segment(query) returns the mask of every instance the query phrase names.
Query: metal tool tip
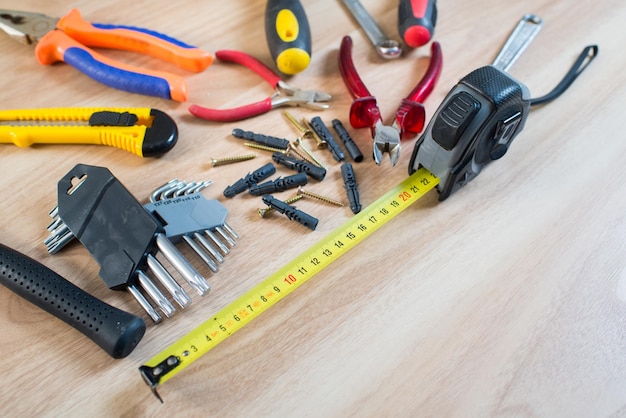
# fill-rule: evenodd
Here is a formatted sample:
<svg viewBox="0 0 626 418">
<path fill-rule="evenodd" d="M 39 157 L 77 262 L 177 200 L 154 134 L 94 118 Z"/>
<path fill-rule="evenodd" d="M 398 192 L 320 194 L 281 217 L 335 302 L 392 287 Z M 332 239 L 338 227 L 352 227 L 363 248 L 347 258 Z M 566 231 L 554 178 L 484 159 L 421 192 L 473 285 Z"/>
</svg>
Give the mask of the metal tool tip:
<svg viewBox="0 0 626 418">
<path fill-rule="evenodd" d="M 189 285 L 195 289 L 200 296 L 204 296 L 210 292 L 211 288 L 209 284 L 204 277 L 200 275 L 193 276 L 193 280 L 189 281 Z"/>
<path fill-rule="evenodd" d="M 396 41 L 392 40 L 387 40 L 376 45 L 376 50 L 381 57 L 387 59 L 394 59 L 400 57 L 402 53 L 402 49 L 400 44 Z"/>
<path fill-rule="evenodd" d="M 373 158 L 376 164 L 379 165 L 381 164 L 382 158 L 382 152 L 376 147 L 374 147 L 373 152 Z"/>
<path fill-rule="evenodd" d="M 397 163 L 399 159 L 400 155 L 400 148 L 401 147 L 397 146 L 390 151 L 390 159 L 392 166 L 395 166 Z"/>
<path fill-rule="evenodd" d="M 150 388 L 155 397 L 162 403 L 164 403 L 163 399 L 162 399 L 157 390 L 158 386 L 158 379 L 152 374 L 151 370 L 152 368 L 145 366 L 141 366 L 139 369 L 141 375 L 145 382 Z"/>
</svg>

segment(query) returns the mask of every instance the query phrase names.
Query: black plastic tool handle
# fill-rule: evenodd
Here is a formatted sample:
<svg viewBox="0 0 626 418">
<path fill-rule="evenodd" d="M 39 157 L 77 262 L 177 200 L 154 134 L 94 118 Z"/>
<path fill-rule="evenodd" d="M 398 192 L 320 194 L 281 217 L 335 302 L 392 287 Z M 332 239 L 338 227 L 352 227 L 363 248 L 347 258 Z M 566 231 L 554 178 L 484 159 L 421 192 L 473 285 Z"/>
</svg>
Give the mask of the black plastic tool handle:
<svg viewBox="0 0 626 418">
<path fill-rule="evenodd" d="M 432 39 L 437 19 L 437 13 L 436 0 L 401 0 L 399 5 L 398 22 L 398 29 L 402 38 L 407 45 L 412 48 L 417 48 L 426 44 Z"/>
<path fill-rule="evenodd" d="M 145 333 L 145 322 L 141 318 L 111 306 L 87 293 L 37 261 L 0 243 L 0 283 L 27 300 L 67 323 L 92 340 L 113 358 L 122 358 L 131 353 Z"/>
<path fill-rule="evenodd" d="M 299 0 L 268 0 L 265 12 L 265 30 L 268 47 L 276 66 L 281 73 L 289 75 L 297 74 L 307 68 L 311 59 L 311 32 L 305 11 Z"/>
</svg>

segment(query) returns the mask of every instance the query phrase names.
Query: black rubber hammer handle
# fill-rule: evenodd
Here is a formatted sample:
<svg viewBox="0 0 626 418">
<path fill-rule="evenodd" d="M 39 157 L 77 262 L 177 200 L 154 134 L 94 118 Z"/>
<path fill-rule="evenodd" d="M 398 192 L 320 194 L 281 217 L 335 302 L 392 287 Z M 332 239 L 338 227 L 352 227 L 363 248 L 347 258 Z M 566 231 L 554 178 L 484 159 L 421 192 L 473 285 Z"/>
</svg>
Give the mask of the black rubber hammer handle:
<svg viewBox="0 0 626 418">
<path fill-rule="evenodd" d="M 92 296 L 42 264 L 23 254 L 0 244 L 0 283 L 27 300 L 62 320 L 92 340 L 113 358 L 122 358 L 131 353 L 144 335 L 146 326 L 142 318 L 116 308 Z"/>
</svg>

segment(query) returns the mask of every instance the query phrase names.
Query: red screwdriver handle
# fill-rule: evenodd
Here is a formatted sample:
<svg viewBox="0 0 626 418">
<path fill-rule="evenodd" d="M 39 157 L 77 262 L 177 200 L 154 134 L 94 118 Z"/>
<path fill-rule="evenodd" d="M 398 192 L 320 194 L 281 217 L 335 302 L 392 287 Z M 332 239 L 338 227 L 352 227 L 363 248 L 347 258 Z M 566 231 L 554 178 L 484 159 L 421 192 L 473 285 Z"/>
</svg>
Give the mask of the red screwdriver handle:
<svg viewBox="0 0 626 418">
<path fill-rule="evenodd" d="M 398 12 L 398 27 L 400 35 L 404 41 L 409 47 L 416 48 L 424 45 L 429 42 L 432 38 L 436 24 L 437 14 L 436 0 L 400 0 Z"/>
</svg>

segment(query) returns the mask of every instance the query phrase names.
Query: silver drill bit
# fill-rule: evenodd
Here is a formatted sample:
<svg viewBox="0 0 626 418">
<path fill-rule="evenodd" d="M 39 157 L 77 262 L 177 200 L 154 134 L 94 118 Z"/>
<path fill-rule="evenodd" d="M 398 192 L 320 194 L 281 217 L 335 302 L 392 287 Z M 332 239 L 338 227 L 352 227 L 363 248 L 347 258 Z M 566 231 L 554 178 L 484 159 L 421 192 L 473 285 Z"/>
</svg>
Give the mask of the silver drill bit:
<svg viewBox="0 0 626 418">
<path fill-rule="evenodd" d="M 146 274 L 146 273 L 140 270 L 137 270 L 137 277 L 139 284 L 158 307 L 159 307 L 166 317 L 169 317 L 173 315 L 175 311 L 174 307 L 169 301 Z"/>
<path fill-rule="evenodd" d="M 132 295 L 151 318 L 157 324 L 161 322 L 162 318 L 161 316 L 135 286 L 132 285 L 127 288 Z"/>
<path fill-rule="evenodd" d="M 156 258 L 152 254 L 148 254 L 147 259 L 147 263 L 149 268 L 162 285 L 167 289 L 177 303 L 183 308 L 187 306 L 191 303 L 191 299 L 185 291 Z"/>
<path fill-rule="evenodd" d="M 61 222 L 56 229 L 52 230 L 49 236 L 44 240 L 44 244 L 45 244 L 50 254 L 55 254 L 61 249 L 68 243 L 72 241 L 75 237 L 74 236 L 65 223 Z"/>
<path fill-rule="evenodd" d="M 230 251 L 228 247 L 221 241 L 213 231 L 209 230 L 205 230 L 204 232 L 209 239 L 216 245 L 217 245 L 222 254 L 227 255 Z"/>
<path fill-rule="evenodd" d="M 183 235 L 182 238 L 195 253 L 204 261 L 213 272 L 217 272 L 217 266 L 214 260 L 210 258 L 210 256 L 203 250 L 199 244 L 195 242 L 193 238 L 187 235 Z"/>
<path fill-rule="evenodd" d="M 237 233 L 225 222 L 223 224 L 223 228 L 235 239 L 239 239 L 239 237 Z"/>
<path fill-rule="evenodd" d="M 218 226 L 219 227 L 215 227 L 215 231 L 232 247 L 236 246 L 236 243 L 230 235 L 226 233 L 224 229 L 223 228 Z"/>
<path fill-rule="evenodd" d="M 220 252 L 216 249 L 214 247 L 204 236 L 197 232 L 194 232 L 193 235 L 194 239 L 196 239 L 218 263 L 222 263 L 224 260 L 224 258 Z"/>
<path fill-rule="evenodd" d="M 43 241 L 46 246 L 57 241 L 64 235 L 71 232 L 68 227 L 65 223 L 61 222 L 60 224 L 56 226 L 56 228 L 50 231 L 50 235 Z"/>
<path fill-rule="evenodd" d="M 210 291 L 210 286 L 206 280 L 195 268 L 178 250 L 167 238 L 164 234 L 160 233 L 156 235 L 156 244 L 159 249 L 167 259 L 188 283 L 193 288 L 201 295 L 204 295 Z"/>
</svg>

